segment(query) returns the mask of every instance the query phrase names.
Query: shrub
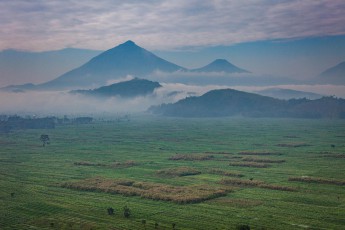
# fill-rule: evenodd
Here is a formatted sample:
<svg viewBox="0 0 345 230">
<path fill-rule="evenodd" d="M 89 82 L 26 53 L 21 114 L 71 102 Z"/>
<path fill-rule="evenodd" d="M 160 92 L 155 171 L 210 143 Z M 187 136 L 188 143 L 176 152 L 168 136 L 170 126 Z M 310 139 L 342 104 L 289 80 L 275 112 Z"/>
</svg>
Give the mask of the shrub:
<svg viewBox="0 0 345 230">
<path fill-rule="evenodd" d="M 107 209 L 108 215 L 113 215 L 114 213 L 114 209 L 111 207 Z"/>
<path fill-rule="evenodd" d="M 124 206 L 123 211 L 124 216 L 125 218 L 129 218 L 131 214 L 131 210 L 126 206 L 128 205 Z M 145 222 L 146 224 L 146 221 Z"/>
</svg>

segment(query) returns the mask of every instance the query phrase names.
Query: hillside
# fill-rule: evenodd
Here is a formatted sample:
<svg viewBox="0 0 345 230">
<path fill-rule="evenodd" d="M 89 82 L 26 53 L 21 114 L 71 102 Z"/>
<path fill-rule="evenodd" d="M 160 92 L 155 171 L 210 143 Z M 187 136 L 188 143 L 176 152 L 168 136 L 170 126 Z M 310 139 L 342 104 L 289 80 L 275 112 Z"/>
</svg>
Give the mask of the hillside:
<svg viewBox="0 0 345 230">
<path fill-rule="evenodd" d="M 261 95 L 266 96 L 272 97 L 280 99 L 287 99 L 285 100 L 292 99 L 306 98 L 309 99 L 318 99 L 324 96 L 322 95 L 310 92 L 301 91 L 288 89 L 276 88 L 267 88 L 269 89 L 259 90 L 261 91 L 256 91 L 256 93 Z"/>
<path fill-rule="evenodd" d="M 91 90 L 77 90 L 71 91 L 71 93 L 78 94 L 82 94 L 90 96 L 107 97 L 117 96 L 122 97 L 130 98 L 132 97 L 143 96 L 147 95 L 152 94 L 155 89 L 161 87 L 161 85 L 157 82 L 153 82 L 148 80 L 135 78 L 131 80 L 113 84 L 108 86 L 105 86 Z"/>
<path fill-rule="evenodd" d="M 154 106 L 149 109 L 151 113 L 167 116 L 186 117 L 214 117 L 233 116 L 256 117 L 284 117 L 307 118 L 345 118 L 345 100 L 331 97 L 325 97 L 315 100 L 302 99 L 282 100 L 251 93 L 248 93 L 230 89 L 223 89 L 221 90 L 212 90 L 199 97 L 189 97 L 172 104 L 163 104 L 159 106 Z"/>
<path fill-rule="evenodd" d="M 127 41 L 127 42 L 108 50 L 95 57 L 80 67 L 72 70 L 51 81 L 38 85 L 39 88 L 57 89 L 64 88 L 87 87 L 106 85 L 108 81 L 125 77 L 129 75 L 136 77 L 144 77 L 158 70 L 164 72 L 173 72 L 184 69 L 184 68 L 169 62 L 138 46 L 133 41 Z"/>
<path fill-rule="evenodd" d="M 216 59 L 216 60 L 209 64 L 203 67 L 196 69 L 191 70 L 191 71 L 196 72 L 215 72 L 234 73 L 250 73 L 249 71 L 242 69 L 236 66 L 224 59 Z"/>
<path fill-rule="evenodd" d="M 323 72 L 318 76 L 318 80 L 320 83 L 329 84 L 338 84 L 345 85 L 345 61 L 344 61 L 328 69 Z"/>
</svg>

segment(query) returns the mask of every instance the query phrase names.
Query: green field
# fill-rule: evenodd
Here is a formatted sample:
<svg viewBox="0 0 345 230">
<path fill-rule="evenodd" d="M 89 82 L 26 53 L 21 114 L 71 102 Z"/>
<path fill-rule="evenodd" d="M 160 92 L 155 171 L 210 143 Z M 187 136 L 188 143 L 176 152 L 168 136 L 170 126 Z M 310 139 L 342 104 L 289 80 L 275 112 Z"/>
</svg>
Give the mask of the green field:
<svg viewBox="0 0 345 230">
<path fill-rule="evenodd" d="M 345 229 L 345 120 L 266 119 L 234 118 L 200 119 L 185 119 L 135 116 L 128 122 L 96 122 L 86 125 L 63 125 L 51 130 L 19 130 L 0 135 L 0 229 L 173 229 L 173 223 L 176 229 L 235 229 L 239 225 L 248 225 L 253 229 Z M 43 133 L 49 135 L 51 142 L 43 148 L 39 138 Z M 126 219 L 122 213 L 125 205 L 131 209 L 131 216 Z M 107 210 L 111 206 L 115 211 L 115 215 L 108 215 Z"/>
</svg>

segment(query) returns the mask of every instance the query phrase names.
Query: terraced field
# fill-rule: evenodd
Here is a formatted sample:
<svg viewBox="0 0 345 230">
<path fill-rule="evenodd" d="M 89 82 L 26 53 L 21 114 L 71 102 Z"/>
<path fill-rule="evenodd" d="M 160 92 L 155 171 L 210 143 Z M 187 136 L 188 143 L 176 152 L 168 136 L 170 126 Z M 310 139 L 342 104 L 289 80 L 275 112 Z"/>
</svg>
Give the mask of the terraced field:
<svg viewBox="0 0 345 230">
<path fill-rule="evenodd" d="M 109 122 L 97 121 L 93 124 L 60 126 L 52 130 L 23 130 L 0 135 L 0 229 L 236 229 L 242 225 L 248 225 L 252 229 L 345 229 L 345 120 L 265 119 L 222 118 L 214 119 L 185 119 L 136 116 L 129 122 Z M 41 134 L 49 134 L 50 144 L 43 148 L 39 138 Z M 126 219 L 123 210 L 126 205 L 132 214 Z M 109 216 L 109 208 L 114 208 L 114 214 Z"/>
</svg>

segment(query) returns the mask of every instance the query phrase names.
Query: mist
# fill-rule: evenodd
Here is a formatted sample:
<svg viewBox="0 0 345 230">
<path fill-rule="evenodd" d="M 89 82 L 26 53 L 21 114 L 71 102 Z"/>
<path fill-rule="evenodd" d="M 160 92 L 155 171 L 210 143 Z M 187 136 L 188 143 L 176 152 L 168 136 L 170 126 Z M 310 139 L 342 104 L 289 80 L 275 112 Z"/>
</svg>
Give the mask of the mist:
<svg viewBox="0 0 345 230">
<path fill-rule="evenodd" d="M 97 116 L 104 114 L 111 115 L 121 113 L 138 113 L 145 112 L 150 106 L 157 105 L 164 103 L 172 103 L 190 96 L 199 96 L 211 90 L 229 88 L 249 92 L 254 92 L 272 87 L 297 90 L 322 94 L 326 96 L 333 96 L 345 98 L 345 86 L 329 85 L 278 85 L 256 86 L 218 84 L 200 85 L 192 85 L 180 83 L 161 83 L 162 87 L 156 89 L 152 95 L 129 98 L 114 97 L 106 98 L 104 97 L 100 98 L 76 94 L 72 94 L 67 91 L 42 91 L 10 92 L 0 91 L 0 108 L 1 114 L 35 115 L 42 116 L 84 115 Z"/>
<path fill-rule="evenodd" d="M 163 86 L 158 89 L 151 95 L 132 98 L 112 97 L 108 98 L 87 96 L 79 94 L 72 94 L 67 91 L 37 91 L 15 92 L 8 92 L 0 91 L 0 110 L 2 114 L 16 114 L 49 116 L 74 115 L 99 115 L 103 114 L 132 113 L 145 112 L 151 105 L 158 105 L 162 103 L 172 103 L 189 96 L 198 96 L 212 89 L 222 87 L 212 86 L 190 86 L 182 84 L 162 84 Z"/>
</svg>

